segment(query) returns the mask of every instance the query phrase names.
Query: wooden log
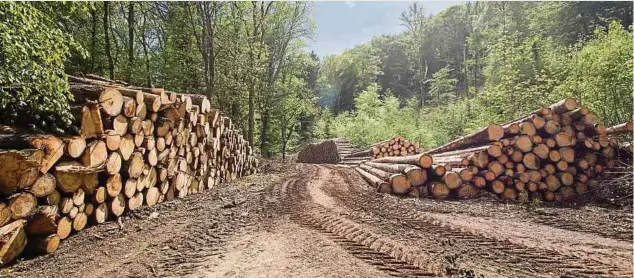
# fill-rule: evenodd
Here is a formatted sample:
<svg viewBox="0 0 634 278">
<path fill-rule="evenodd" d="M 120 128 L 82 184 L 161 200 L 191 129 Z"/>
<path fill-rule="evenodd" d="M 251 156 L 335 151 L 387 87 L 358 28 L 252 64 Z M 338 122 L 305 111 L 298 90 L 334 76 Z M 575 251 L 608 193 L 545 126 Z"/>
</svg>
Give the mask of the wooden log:
<svg viewBox="0 0 634 278">
<path fill-rule="evenodd" d="M 26 246 L 26 249 L 32 254 L 49 254 L 54 252 L 58 249 L 61 239 L 57 234 L 48 234 L 50 235 L 35 237 L 30 237 Z"/>
<path fill-rule="evenodd" d="M 425 153 L 430 154 L 445 152 L 462 149 L 467 147 L 481 145 L 488 142 L 499 141 L 504 135 L 504 130 L 500 125 L 490 124 L 489 126 L 483 129 L 477 131 L 469 135 L 455 140 L 444 145 L 431 150 Z"/>
<path fill-rule="evenodd" d="M 123 186 L 122 185 L 121 175 L 118 173 L 116 174 L 108 177 L 105 187 L 106 187 L 106 192 L 108 196 L 113 197 L 113 198 L 118 196 L 121 192 Z"/>
<path fill-rule="evenodd" d="M 358 167 L 355 167 L 355 170 L 372 186 L 379 192 L 384 193 L 391 193 L 391 188 L 389 184 L 385 181 L 369 173 Z"/>
<path fill-rule="evenodd" d="M 2 132 L 13 132 L 11 133 L 0 133 L 0 148 L 5 149 L 40 149 L 44 151 L 44 157 L 41 158 L 39 171 L 42 173 L 46 173 L 61 158 L 64 153 L 64 144 L 62 140 L 53 135 L 35 134 L 29 134 L 21 133 L 21 130 L 11 130 L 10 128 L 2 127 Z M 13 133 L 14 131 L 19 133 Z"/>
<path fill-rule="evenodd" d="M 105 140 L 106 146 L 109 151 L 116 151 L 120 148 L 121 140 L 121 135 L 120 135 L 114 130 L 107 130 L 106 129 L 104 138 Z"/>
<path fill-rule="evenodd" d="M 429 191 L 431 192 L 432 196 L 436 198 L 437 199 L 444 199 L 449 195 L 450 191 L 448 187 L 443 183 L 438 181 L 431 181 L 429 185 Z"/>
<path fill-rule="evenodd" d="M 144 194 L 141 192 L 136 192 L 128 199 L 127 204 L 127 208 L 132 211 L 137 209 L 141 207 L 143 205 L 144 199 Z"/>
<path fill-rule="evenodd" d="M 28 235 L 33 236 L 45 236 L 57 233 L 57 225 L 56 221 L 58 216 L 58 207 L 53 205 L 54 206 L 44 206 L 38 207 L 37 211 L 28 221 L 26 227 L 26 231 Z"/>
<path fill-rule="evenodd" d="M 87 192 L 92 192 L 92 190 L 96 184 L 96 174 L 101 171 L 103 171 L 103 164 L 99 167 L 90 167 L 84 166 L 74 161 L 70 162 L 61 162 L 56 166 L 54 175 L 56 179 L 58 189 L 65 193 L 72 193 L 76 191 L 80 188 Z"/>
<path fill-rule="evenodd" d="M 73 221 L 72 226 L 75 231 L 80 231 L 84 229 L 86 227 L 88 219 L 87 215 L 83 212 L 78 212 L 74 218 L 73 217 Z"/>
<path fill-rule="evenodd" d="M 32 150 L 23 150 L 19 151 L 15 150 L 0 150 L 0 165 L 4 165 L 0 169 L 0 193 L 5 196 L 11 195 L 19 190 L 23 189 L 32 185 L 38 178 L 40 167 L 40 161 L 44 156 L 44 152 L 41 150 L 30 149 Z"/>
<path fill-rule="evenodd" d="M 449 190 L 458 189 L 463 183 L 463 182 L 458 173 L 452 171 L 448 171 L 444 176 L 442 182 L 446 185 Z"/>
<path fill-rule="evenodd" d="M 418 166 L 425 169 L 430 168 L 433 164 L 433 159 L 431 155 L 423 154 L 419 154 L 417 155 L 413 155 L 397 157 L 385 157 L 373 160 L 373 162 L 387 163 L 400 164 L 409 164 Z"/>
<path fill-rule="evenodd" d="M 123 108 L 122 115 L 127 116 L 125 117 L 131 118 L 136 116 L 136 101 L 133 97 L 124 96 L 123 99 Z"/>
<path fill-rule="evenodd" d="M 117 88 L 80 84 L 71 84 L 70 92 L 75 96 L 76 103 L 92 101 L 97 101 L 101 107 L 103 112 L 110 116 L 116 116 L 121 113 L 123 105 L 123 96 Z"/>
<path fill-rule="evenodd" d="M 113 215 L 117 217 L 122 215 L 125 210 L 126 206 L 125 198 L 124 198 L 123 194 L 119 194 L 108 202 L 108 208 L 110 212 Z"/>
<path fill-rule="evenodd" d="M 611 135 L 621 134 L 626 133 L 632 133 L 634 129 L 633 128 L 633 122 L 631 121 L 627 121 L 627 122 L 610 127 L 605 129 L 605 133 Z"/>
<path fill-rule="evenodd" d="M 83 166 L 96 167 L 102 165 L 107 161 L 108 155 L 107 148 L 105 142 L 97 140 L 90 143 L 86 148 L 81 158 Z"/>
<path fill-rule="evenodd" d="M 27 192 L 20 192 L 22 193 L 17 193 L 9 197 L 8 207 L 11 212 L 12 219 L 25 219 L 31 216 L 35 213 L 37 206 L 37 201 L 36 197 L 32 194 Z"/>
<path fill-rule="evenodd" d="M 111 152 L 109 155 L 105 165 L 106 170 L 109 175 L 111 175 L 118 174 L 121 168 L 122 163 L 121 156 L 118 152 Z"/>
<path fill-rule="evenodd" d="M 68 216 L 64 216 L 57 220 L 57 234 L 62 240 L 67 238 L 70 234 L 72 231 L 72 221 Z"/>
<path fill-rule="evenodd" d="M 99 203 L 101 204 L 97 205 L 93 213 L 93 218 L 95 222 L 95 223 L 99 224 L 103 223 L 107 220 L 109 216 L 109 212 L 108 205 L 105 203 Z"/>
<path fill-rule="evenodd" d="M 135 148 L 134 139 L 132 135 L 128 134 L 122 137 L 121 138 L 121 142 L 119 148 L 119 152 L 121 155 L 121 157 L 124 161 L 128 161 L 133 153 Z"/>
<path fill-rule="evenodd" d="M 73 136 L 75 137 L 70 137 L 62 138 L 63 143 L 64 141 L 65 149 L 65 154 L 73 158 L 79 158 L 83 153 L 86 147 L 86 141 L 83 137 L 77 136 Z"/>
<path fill-rule="evenodd" d="M 0 238 L 2 238 L 0 250 L 0 266 L 5 266 L 17 258 L 22 252 L 25 248 L 27 243 L 27 237 L 24 228 L 25 220 L 16 220 L 0 228 Z"/>
<path fill-rule="evenodd" d="M 458 197 L 464 199 L 468 199 L 476 197 L 478 195 L 478 191 L 476 187 L 474 185 L 467 183 L 468 184 L 463 184 L 458 190 Z"/>
<path fill-rule="evenodd" d="M 124 163 L 122 169 L 127 173 L 128 177 L 133 178 L 139 178 L 141 175 L 143 171 L 145 163 L 144 160 L 143 154 L 139 152 L 134 152 L 131 156 L 129 161 L 126 163 Z"/>
</svg>

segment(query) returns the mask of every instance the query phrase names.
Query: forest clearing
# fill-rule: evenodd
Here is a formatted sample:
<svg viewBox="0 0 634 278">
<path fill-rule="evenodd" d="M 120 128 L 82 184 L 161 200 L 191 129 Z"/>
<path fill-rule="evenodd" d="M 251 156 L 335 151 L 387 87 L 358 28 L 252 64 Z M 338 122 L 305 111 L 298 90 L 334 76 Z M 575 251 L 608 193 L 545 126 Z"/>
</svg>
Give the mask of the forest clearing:
<svg viewBox="0 0 634 278">
<path fill-rule="evenodd" d="M 181 2 L 0 2 L 0 277 L 633 277 L 633 202 L 633 22 L 631 2 Z"/>
</svg>

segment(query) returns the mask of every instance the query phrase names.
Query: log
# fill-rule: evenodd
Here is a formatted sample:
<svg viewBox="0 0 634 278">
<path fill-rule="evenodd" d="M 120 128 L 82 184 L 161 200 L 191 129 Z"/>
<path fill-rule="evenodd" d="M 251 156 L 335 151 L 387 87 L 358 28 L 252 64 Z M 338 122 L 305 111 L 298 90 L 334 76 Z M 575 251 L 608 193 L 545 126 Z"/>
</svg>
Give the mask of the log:
<svg viewBox="0 0 634 278">
<path fill-rule="evenodd" d="M 99 224 L 103 223 L 108 219 L 109 215 L 109 211 L 108 207 L 106 203 L 100 203 L 95 209 L 93 213 L 93 218 L 95 222 L 95 223 Z"/>
<path fill-rule="evenodd" d="M 38 208 L 36 213 L 27 221 L 26 231 L 29 236 L 45 236 L 57 233 L 57 222 L 56 224 L 58 210 L 58 206 L 42 206 Z"/>
<path fill-rule="evenodd" d="M 634 129 L 633 128 L 633 122 L 631 121 L 627 121 L 627 122 L 610 127 L 605 129 L 605 133 L 609 135 L 614 135 L 626 133 L 632 133 Z"/>
<path fill-rule="evenodd" d="M 128 199 L 127 204 L 128 209 L 132 211 L 137 209 L 141 207 L 143 204 L 144 200 L 144 196 L 142 192 L 137 192 L 133 194 L 133 196 Z"/>
<path fill-rule="evenodd" d="M 108 208 L 110 212 L 113 215 L 117 217 L 122 215 L 125 210 L 126 206 L 125 198 L 124 198 L 123 194 L 119 194 L 108 202 Z"/>
<path fill-rule="evenodd" d="M 121 175 L 117 173 L 117 174 L 108 177 L 105 187 L 106 187 L 106 192 L 108 196 L 112 197 L 116 197 L 121 193 L 122 187 Z"/>
<path fill-rule="evenodd" d="M 26 246 L 26 248 L 30 253 L 35 254 L 50 254 L 54 252 L 58 249 L 61 239 L 57 234 L 49 234 L 51 235 L 36 237 L 30 237 Z"/>
<path fill-rule="evenodd" d="M 82 165 L 92 167 L 97 167 L 105 163 L 108 157 L 108 154 L 105 142 L 97 140 L 90 143 L 86 148 L 82 157 Z"/>
<path fill-rule="evenodd" d="M 75 137 L 70 137 L 62 138 L 63 143 L 64 141 L 65 147 L 65 154 L 71 157 L 72 158 L 79 158 L 83 153 L 85 149 L 87 144 L 85 139 L 83 137 L 77 136 L 73 136 Z"/>
<path fill-rule="evenodd" d="M 27 192 L 22 192 L 12 195 L 9 199 L 8 206 L 11 213 L 12 219 L 25 219 L 31 216 L 35 213 L 37 206 L 37 201 L 36 197 L 32 194 Z"/>
<path fill-rule="evenodd" d="M 62 216 L 57 222 L 57 234 L 62 240 L 67 238 L 70 234 L 72 231 L 72 221 L 69 217 L 65 216 Z"/>
<path fill-rule="evenodd" d="M 429 190 L 433 196 L 437 199 L 444 199 L 449 195 L 450 191 L 449 189 L 444 183 L 436 181 L 434 181 L 429 184 Z"/>
<path fill-rule="evenodd" d="M 17 258 L 22 252 L 25 248 L 27 243 L 27 237 L 24 228 L 25 220 L 16 220 L 0 228 L 0 242 L 2 245 L 0 248 L 0 266 L 5 266 Z"/>
<path fill-rule="evenodd" d="M 122 161 L 121 156 L 118 152 L 111 152 L 109 155 L 105 165 L 106 170 L 109 175 L 111 175 L 118 174 L 120 170 L 122 165 Z"/>
<path fill-rule="evenodd" d="M 501 126 L 494 124 L 490 124 L 489 126 L 483 129 L 477 131 L 467 136 L 457 139 L 442 146 L 436 148 L 425 153 L 430 154 L 445 152 L 462 149 L 467 147 L 481 145 L 488 142 L 499 141 L 504 135 L 504 130 Z"/>
<path fill-rule="evenodd" d="M 121 154 L 121 158 L 125 161 L 128 161 L 134 151 L 135 147 L 134 139 L 132 135 L 128 134 L 122 137 L 121 136 L 121 141 L 119 147 L 119 153 Z"/>
<path fill-rule="evenodd" d="M 78 112 L 73 112 L 75 119 L 78 119 L 80 123 L 80 135 L 85 138 L 90 138 L 101 137 L 104 132 L 104 127 L 102 118 L 101 113 L 97 104 L 90 104 L 75 108 L 71 108 L 71 111 L 76 111 Z"/>
<path fill-rule="evenodd" d="M 379 192 L 384 193 L 391 193 L 391 188 L 389 184 L 385 181 L 369 173 L 358 167 L 355 167 L 355 170 L 371 185 Z"/>
<path fill-rule="evenodd" d="M 0 165 L 4 165 L 0 169 L 0 193 L 5 196 L 10 195 L 33 184 L 38 178 L 40 167 L 39 161 L 44 157 L 44 152 L 41 150 L 32 149 L 19 151 L 13 150 L 0 150 Z"/>
<path fill-rule="evenodd" d="M 474 185 L 470 184 L 463 184 L 458 190 L 458 197 L 463 199 L 467 199 L 474 198 L 478 195 L 478 190 Z"/>
<path fill-rule="evenodd" d="M 131 118 L 135 116 L 136 114 L 136 103 L 137 103 L 135 99 L 124 95 L 123 100 L 123 108 L 122 115 L 127 116 L 125 117 Z"/>
<path fill-rule="evenodd" d="M 444 176 L 442 182 L 446 185 L 448 189 L 452 190 L 454 189 L 458 189 L 463 183 L 462 179 L 460 177 L 459 173 L 454 172 L 452 171 L 448 171 Z"/>
<path fill-rule="evenodd" d="M 74 217 L 72 225 L 73 230 L 78 231 L 79 231 L 83 230 L 86 226 L 88 219 L 87 215 L 83 212 L 78 212 L 76 216 Z"/>
<path fill-rule="evenodd" d="M 418 166 L 425 169 L 430 168 L 433 164 L 433 159 L 431 155 L 423 154 L 419 154 L 417 155 L 413 155 L 397 157 L 385 157 L 372 160 L 374 162 L 386 163 L 401 164 L 409 164 Z"/>
<path fill-rule="evenodd" d="M 110 116 L 116 116 L 121 113 L 123 105 L 123 96 L 119 90 L 113 87 L 107 87 L 79 84 L 71 84 L 71 92 L 75 97 L 75 102 L 84 102 L 97 100 L 102 109 L 103 112 Z"/>
<path fill-rule="evenodd" d="M 46 173 L 61 158 L 64 153 L 64 144 L 62 140 L 53 135 L 35 134 L 11 133 L 7 133 L 3 134 L 0 134 L 0 148 L 5 149 L 40 149 L 44 151 L 44 156 L 41 161 L 39 169 L 41 173 Z M 3 129 L 4 132 L 7 129 Z"/>
</svg>

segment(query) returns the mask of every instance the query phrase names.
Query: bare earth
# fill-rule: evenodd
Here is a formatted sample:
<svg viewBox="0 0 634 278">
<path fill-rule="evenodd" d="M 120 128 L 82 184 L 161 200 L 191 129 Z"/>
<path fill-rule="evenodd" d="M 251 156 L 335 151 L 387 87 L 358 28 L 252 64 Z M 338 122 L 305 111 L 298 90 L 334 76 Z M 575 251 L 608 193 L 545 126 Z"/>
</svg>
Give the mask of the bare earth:
<svg viewBox="0 0 634 278">
<path fill-rule="evenodd" d="M 453 201 L 415 200 L 376 193 L 350 169 L 333 166 L 272 162 L 264 173 L 244 178 L 227 186 L 134 212 L 119 224 L 114 222 L 89 228 L 65 241 L 57 252 L 50 255 L 24 259 L 0 271 L 2 277 L 326 277 L 632 277 L 632 211 L 587 206 L 579 208 L 545 208 L 532 212 L 517 204 L 503 204 L 489 200 Z"/>
</svg>

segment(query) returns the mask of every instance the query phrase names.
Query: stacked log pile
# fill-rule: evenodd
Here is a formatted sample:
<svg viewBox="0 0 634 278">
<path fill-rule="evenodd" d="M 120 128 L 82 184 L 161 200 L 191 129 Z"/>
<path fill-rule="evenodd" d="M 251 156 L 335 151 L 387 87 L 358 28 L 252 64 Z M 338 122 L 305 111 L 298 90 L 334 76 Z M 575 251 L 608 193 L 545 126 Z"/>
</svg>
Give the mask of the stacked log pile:
<svg viewBox="0 0 634 278">
<path fill-rule="evenodd" d="M 608 128 L 599 123 L 597 116 L 584 107 L 579 107 L 574 99 L 566 99 L 503 125 L 492 124 L 467 136 L 460 138 L 422 154 L 399 157 L 381 157 L 361 164 L 356 171 L 379 191 L 403 195 L 407 194 L 417 197 L 431 196 L 440 199 L 455 196 L 461 198 L 472 198 L 486 191 L 504 200 L 525 200 L 536 198 L 548 201 L 566 201 L 576 195 L 588 192 L 594 179 L 616 163 L 619 144 L 614 138 L 618 133 L 632 133 L 632 122 Z"/>
<path fill-rule="evenodd" d="M 337 145 L 334 140 L 326 140 L 322 142 L 315 144 L 310 144 L 299 152 L 297 156 L 297 162 L 304 163 L 327 164 L 334 164 L 338 163 L 341 159 L 339 155 Z"/>
<path fill-rule="evenodd" d="M 126 86 L 105 79 L 70 77 L 71 89 L 75 99 L 71 106 L 78 128 L 78 134 L 61 138 L 44 134 L 30 134 L 26 131 L 4 126 L 0 128 L 0 167 L 0 194 L 5 197 L 0 203 L 0 235 L 1 239 L 0 266 L 9 262 L 24 251 L 37 254 L 54 252 L 62 240 L 90 225 L 116 219 L 127 212 L 196 193 L 242 176 L 255 173 L 258 163 L 252 149 L 228 117 L 218 110 L 212 109 L 209 100 L 204 96 L 180 94 L 157 88 L 145 88 Z"/>
<path fill-rule="evenodd" d="M 373 145 L 367 148 L 354 151 L 342 158 L 342 164 L 358 165 L 363 162 L 383 157 L 404 156 L 419 154 L 421 151 L 419 143 L 408 140 L 401 136 L 396 136 L 388 140 L 373 144 Z"/>
</svg>

